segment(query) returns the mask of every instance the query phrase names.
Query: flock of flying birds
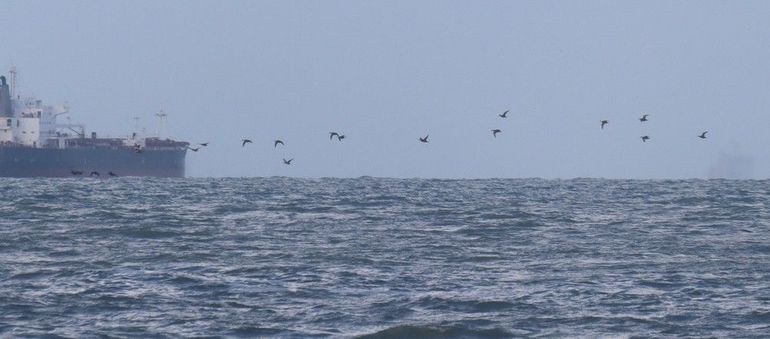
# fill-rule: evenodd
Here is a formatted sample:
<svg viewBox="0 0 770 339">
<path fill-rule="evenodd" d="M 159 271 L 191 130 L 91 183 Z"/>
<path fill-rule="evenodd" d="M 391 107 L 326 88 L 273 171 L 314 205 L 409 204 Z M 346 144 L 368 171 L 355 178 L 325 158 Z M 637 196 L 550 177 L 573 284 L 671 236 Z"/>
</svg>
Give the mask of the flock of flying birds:
<svg viewBox="0 0 770 339">
<path fill-rule="evenodd" d="M 335 139 L 340 142 L 345 139 L 345 135 L 338 132 L 331 131 L 333 132 L 329 132 L 329 140 L 331 141 Z M 206 142 L 197 144 L 198 147 L 188 147 L 189 151 L 198 152 L 203 147 L 207 147 L 210 143 Z M 285 146 L 284 140 L 276 139 L 273 144 L 275 149 L 280 145 Z M 138 154 L 143 152 L 142 147 L 137 144 L 133 146 L 133 151 Z M 501 129 L 496 128 L 491 130 L 492 136 L 496 138 L 499 133 L 503 133 Z M 609 124 L 609 120 L 605 119 L 600 121 L 600 127 L 602 130 Z M 244 147 L 253 141 L 247 138 L 243 138 L 241 141 L 241 146 Z M 643 123 L 648 121 L 649 114 L 643 114 L 638 120 Z M 424 137 L 418 137 L 419 142 L 424 143 L 428 143 L 429 135 L 425 135 Z M 71 174 L 75 176 L 80 176 L 84 174 L 82 171 L 76 170 L 71 170 Z M 285 165 L 291 165 L 294 158 L 287 159 L 283 158 L 282 160 Z M 696 136 L 701 139 L 707 139 L 706 135 L 709 131 L 705 131 Z M 509 109 L 497 115 L 504 120 L 507 116 Z M 92 171 L 88 176 L 95 177 L 99 177 L 101 174 L 97 171 Z M 649 135 L 644 135 L 640 137 L 643 143 L 651 139 Z M 112 177 L 117 176 L 118 175 L 111 171 L 107 174 Z"/>
<path fill-rule="evenodd" d="M 345 139 L 345 135 L 337 132 L 331 131 L 333 132 L 329 132 L 329 141 L 334 140 L 335 137 L 340 142 Z M 196 152 L 202 147 L 208 146 L 208 143 L 199 143 L 197 148 L 188 147 L 189 150 Z M 278 145 L 285 146 L 285 142 L 277 138 L 274 142 L 274 148 L 278 148 Z M 644 114 L 638 119 L 642 123 L 647 122 L 650 114 Z M 503 133 L 501 129 L 496 128 L 491 130 L 492 136 L 496 138 L 498 133 Z M 241 141 L 241 146 L 244 147 L 253 141 L 247 138 L 243 138 Z M 418 137 L 419 142 L 424 143 L 428 143 L 429 135 L 425 135 L 424 137 Z M 609 124 L 609 120 L 605 119 L 600 121 L 600 128 L 604 129 L 607 124 Z M 283 163 L 286 165 L 292 165 L 293 158 L 289 159 L 283 158 Z M 701 139 L 707 139 L 706 135 L 709 131 L 705 131 L 696 136 Z M 505 119 L 510 110 L 507 110 L 497 115 L 501 118 Z M 649 135 L 643 135 L 641 138 L 642 142 L 646 142 L 651 139 Z"/>
<path fill-rule="evenodd" d="M 639 119 L 639 121 L 643 123 L 648 121 L 649 114 L 643 114 Z M 709 131 L 705 131 L 700 134 L 700 135 L 696 136 L 701 139 L 707 139 L 706 135 Z M 647 135 L 642 135 L 641 138 L 642 142 L 647 142 L 651 138 Z M 606 125 L 610 122 L 609 121 L 605 119 L 606 120 L 601 120 L 601 129 L 604 129 L 605 125 Z"/>
</svg>

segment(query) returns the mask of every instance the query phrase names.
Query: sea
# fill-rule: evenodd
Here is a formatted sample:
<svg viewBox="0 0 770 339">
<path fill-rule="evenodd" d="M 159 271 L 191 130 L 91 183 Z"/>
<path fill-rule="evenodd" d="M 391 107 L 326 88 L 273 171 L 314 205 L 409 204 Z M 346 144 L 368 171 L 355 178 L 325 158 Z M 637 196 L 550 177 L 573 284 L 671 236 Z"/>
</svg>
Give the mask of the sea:
<svg viewBox="0 0 770 339">
<path fill-rule="evenodd" d="M 329 337 L 336 338 L 697 337 L 754 338 L 770 336 L 770 180 L 709 180 L 501 179 L 463 180 L 363 178 L 273 178 L 206 178 L 0 179 L 0 338 L 180 338 Z"/>
</svg>

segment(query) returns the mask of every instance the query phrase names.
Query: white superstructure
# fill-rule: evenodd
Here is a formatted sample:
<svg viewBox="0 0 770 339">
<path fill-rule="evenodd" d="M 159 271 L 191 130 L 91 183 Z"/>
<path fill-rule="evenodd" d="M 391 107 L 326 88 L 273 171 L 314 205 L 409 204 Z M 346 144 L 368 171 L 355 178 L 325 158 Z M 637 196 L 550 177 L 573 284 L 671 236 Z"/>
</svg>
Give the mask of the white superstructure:
<svg viewBox="0 0 770 339">
<path fill-rule="evenodd" d="M 83 125 L 57 124 L 56 120 L 57 116 L 68 112 L 67 106 L 49 106 L 43 105 L 42 101 L 34 98 L 23 98 L 19 97 L 15 100 L 12 100 L 12 113 L 1 118 L 5 121 L 0 121 L 0 142 L 9 142 L 34 147 L 49 145 L 58 139 L 67 137 L 69 133 L 62 133 L 58 130 L 65 128 L 72 128 L 73 132 L 83 133 Z M 80 130 L 74 130 L 76 128 Z"/>
<path fill-rule="evenodd" d="M 69 130 L 78 136 L 82 136 L 84 129 L 83 125 L 75 124 L 58 124 L 56 120 L 58 116 L 69 112 L 67 105 L 57 106 L 44 105 L 42 101 L 33 97 L 24 97 L 18 96 L 14 98 L 10 98 L 10 90 L 5 78 L 0 75 L 0 143 L 10 143 L 32 147 L 64 147 L 63 139 L 71 137 L 70 133 L 61 131 Z"/>
<path fill-rule="evenodd" d="M 17 94 L 13 85 L 14 81 L 9 85 L 5 77 L 0 75 L 0 146 L 7 146 L 31 148 L 62 149 L 76 147 L 99 147 L 118 148 L 127 147 L 133 150 L 146 148 L 148 143 L 153 143 L 154 147 L 165 147 L 165 145 L 174 145 L 175 142 L 169 139 L 161 139 L 167 115 L 162 110 L 156 115 L 159 119 L 158 136 L 147 136 L 143 129 L 122 137 L 117 138 L 105 137 L 97 138 L 96 133 L 92 133 L 87 138 L 83 124 L 62 123 L 57 122 L 58 117 L 69 112 L 68 105 L 55 106 L 45 105 L 42 100 L 32 97 L 21 96 Z M 11 76 L 15 80 L 16 72 L 12 69 Z"/>
</svg>

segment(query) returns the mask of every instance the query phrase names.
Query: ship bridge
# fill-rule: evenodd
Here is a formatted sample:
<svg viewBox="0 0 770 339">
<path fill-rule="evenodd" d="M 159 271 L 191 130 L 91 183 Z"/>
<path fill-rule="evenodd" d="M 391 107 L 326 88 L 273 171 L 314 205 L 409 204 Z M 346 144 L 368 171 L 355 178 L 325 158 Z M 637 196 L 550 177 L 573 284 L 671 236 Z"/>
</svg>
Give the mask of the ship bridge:
<svg viewBox="0 0 770 339">
<path fill-rule="evenodd" d="M 64 139 L 70 137 L 69 133 L 60 131 L 69 130 L 82 137 L 84 132 L 84 126 L 79 124 L 58 124 L 56 120 L 59 115 L 69 112 L 67 105 L 55 106 L 44 105 L 42 100 L 32 97 L 11 96 L 13 92 L 4 76 L 0 76 L 0 144 L 6 145 L 10 144 L 18 146 L 35 147 L 49 147 L 64 148 L 66 143 Z"/>
</svg>

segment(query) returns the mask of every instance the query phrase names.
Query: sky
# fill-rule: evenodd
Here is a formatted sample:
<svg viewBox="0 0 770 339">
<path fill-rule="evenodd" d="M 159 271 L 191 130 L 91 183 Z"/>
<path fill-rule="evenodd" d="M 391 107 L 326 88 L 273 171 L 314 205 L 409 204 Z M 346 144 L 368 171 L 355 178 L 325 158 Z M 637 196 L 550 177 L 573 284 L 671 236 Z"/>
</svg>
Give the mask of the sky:
<svg viewBox="0 0 770 339">
<path fill-rule="evenodd" d="M 18 94 L 37 96 L 50 104 L 69 103 L 71 119 L 102 135 L 123 136 L 135 131 L 135 116 L 148 131 L 156 132 L 155 114 L 161 108 L 169 115 L 165 136 L 194 143 L 210 141 L 210 146 L 187 156 L 187 174 L 194 177 L 246 176 L 340 177 L 509 178 L 704 178 L 717 177 L 768 178 L 770 173 L 770 49 L 770 1 L 191 1 L 1 1 L 3 30 L 0 36 L 0 69 L 4 74 L 14 64 L 18 71 Z M 344 142 L 328 140 L 330 130 L 346 134 Z M 285 147 L 272 147 L 275 139 L 284 140 Z M 642 113 L 650 114 L 648 123 L 638 121 Z M 503 130 L 495 139 L 489 131 L 495 128 Z M 240 147 L 245 136 L 255 144 Z M 604 130 L 599 128 L 602 119 L 610 120 Z M 284 165 L 282 159 L 294 158 L 291 166 Z M 708 129 L 708 140 L 696 138 Z M 417 139 L 430 134 L 427 145 Z M 497 116 L 510 109 L 506 120 Z M 652 138 L 643 144 L 641 135 Z"/>
</svg>

